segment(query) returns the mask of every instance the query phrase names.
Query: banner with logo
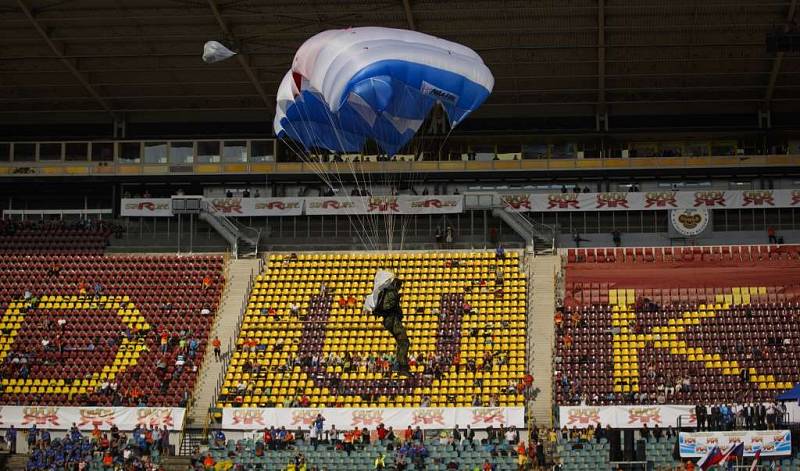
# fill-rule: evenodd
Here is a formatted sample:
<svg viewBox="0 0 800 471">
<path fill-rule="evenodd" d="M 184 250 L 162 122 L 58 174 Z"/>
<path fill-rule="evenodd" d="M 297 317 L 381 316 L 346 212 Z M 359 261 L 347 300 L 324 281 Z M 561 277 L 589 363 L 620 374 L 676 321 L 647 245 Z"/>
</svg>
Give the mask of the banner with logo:
<svg viewBox="0 0 800 471">
<path fill-rule="evenodd" d="M 210 206 L 223 216 L 232 217 L 267 216 L 294 216 L 301 215 L 303 211 L 303 202 L 304 198 L 295 197 L 273 198 L 246 198 L 237 197 L 233 198 L 205 198 Z"/>
<path fill-rule="evenodd" d="M 800 207 L 800 190 L 746 190 L 742 191 L 705 190 L 701 191 L 665 191 L 643 192 L 569 193 L 509 193 L 500 195 L 500 201 L 503 208 L 510 212 L 551 212 L 576 211 L 650 210 L 701 209 L 731 209 Z"/>
<path fill-rule="evenodd" d="M 305 198 L 305 214 L 312 215 L 361 214 L 434 214 L 457 213 L 463 212 L 463 195 L 420 196 L 402 195 L 403 196 L 345 197 L 317 197 Z"/>
<path fill-rule="evenodd" d="M 709 449 L 716 446 L 724 453 L 733 444 L 744 443 L 744 457 L 753 457 L 760 449 L 762 457 L 768 457 L 787 456 L 791 455 L 791 432 L 787 430 L 767 430 L 768 431 L 712 432 L 680 432 L 679 441 L 680 457 L 685 458 L 699 458 L 705 456 Z"/>
<path fill-rule="evenodd" d="M 708 228 L 711 216 L 711 212 L 705 208 L 687 208 L 685 209 L 676 209 L 670 211 L 670 220 L 672 228 L 677 234 L 687 237 L 695 237 L 700 235 Z"/>
<path fill-rule="evenodd" d="M 6 428 L 11 425 L 21 429 L 27 429 L 34 425 L 41 429 L 62 430 L 69 430 L 74 423 L 80 430 L 92 430 L 96 424 L 101 430 L 109 430 L 114 424 L 122 431 L 131 431 L 138 425 L 149 427 L 154 426 L 161 428 L 166 425 L 169 430 L 181 430 L 183 426 L 185 408 L 153 407 L 140 407 L 136 408 L 118 407 L 71 407 L 49 406 L 1 406 L 0 411 L 0 428 Z"/>
<path fill-rule="evenodd" d="M 120 215 L 130 217 L 172 217 L 171 198 L 124 198 L 121 202 L 121 208 Z"/>
<path fill-rule="evenodd" d="M 334 424 L 338 430 L 349 430 L 355 428 L 373 428 L 382 422 L 386 428 L 392 426 L 397 432 L 408 427 L 426 429 L 442 429 L 451 428 L 455 426 L 464 427 L 469 424 L 471 428 L 480 429 L 503 425 L 525 428 L 524 407 L 476 407 L 474 408 L 319 408 L 223 408 L 222 428 L 232 430 L 257 430 L 272 426 L 284 426 L 288 429 L 308 429 L 319 413 L 325 418 L 325 429 L 329 429 Z"/>
<path fill-rule="evenodd" d="M 559 406 L 559 419 L 560 427 L 581 428 L 596 427 L 601 424 L 605 427 L 610 426 L 614 428 L 642 428 L 645 424 L 651 428 L 657 425 L 661 428 L 673 427 L 677 425 L 680 416 L 682 426 L 691 426 L 696 425 L 694 413 L 694 406 L 686 405 L 643 405 L 639 406 Z"/>
</svg>

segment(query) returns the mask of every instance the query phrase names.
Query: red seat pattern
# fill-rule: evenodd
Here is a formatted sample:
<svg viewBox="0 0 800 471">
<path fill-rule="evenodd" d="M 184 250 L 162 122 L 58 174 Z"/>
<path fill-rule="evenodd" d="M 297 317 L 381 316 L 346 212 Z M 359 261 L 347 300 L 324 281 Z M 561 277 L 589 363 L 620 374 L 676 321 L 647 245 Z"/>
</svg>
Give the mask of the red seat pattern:
<svg viewBox="0 0 800 471">
<path fill-rule="evenodd" d="M 94 223 L 90 226 L 69 226 L 59 221 L 43 223 L 0 221 L 0 254 L 40 254 L 57 255 L 61 254 L 80 255 L 99 255 L 103 253 L 112 234 L 112 228 L 102 223 Z"/>
<path fill-rule="evenodd" d="M 692 388 L 667 396 L 667 403 L 714 403 L 771 400 L 782 390 L 795 384 L 800 367 L 800 284 L 796 275 L 799 269 L 797 246 L 729 246 L 723 247 L 644 248 L 638 249 L 581 249 L 568 251 L 565 305 L 557 331 L 554 389 L 559 404 L 573 404 L 584 399 L 591 404 L 654 403 L 661 387 L 689 378 Z M 625 266 L 593 269 L 587 266 L 593 256 L 595 263 L 621 263 Z M 644 401 L 633 393 L 647 394 Z M 750 378 L 740 376 L 746 369 Z"/>
<path fill-rule="evenodd" d="M 648 263 L 704 261 L 713 262 L 741 262 L 771 260 L 800 260 L 800 245 L 753 245 L 749 246 L 679 247 L 629 248 L 575 248 L 567 250 L 567 262 L 573 264 L 588 263 L 626 263 L 637 264 Z"/>
<path fill-rule="evenodd" d="M 154 366 L 160 357 L 158 332 L 187 330 L 201 342 L 194 363 L 199 369 L 214 316 L 200 315 L 201 308 L 207 306 L 215 313 L 224 284 L 222 271 L 224 260 L 219 256 L 29 256 L 15 255 L 0 258 L 0 310 L 3 314 L 2 325 L 3 392 L 0 396 L 0 404 L 53 405 L 110 405 L 111 398 L 100 394 L 86 382 L 92 378 L 108 378 L 110 364 L 119 356 L 121 363 L 133 363 L 128 359 L 133 351 L 138 350 L 138 360 L 116 376 L 120 391 L 130 392 L 135 385 L 148 398 L 147 405 L 178 405 L 185 391 L 192 392 L 197 372 L 187 366 L 170 384 L 164 394 Z M 151 326 L 151 333 L 136 344 L 122 350 L 107 344 L 110 337 L 117 337 L 127 325 Z M 130 316 L 125 316 L 109 304 L 90 305 L 94 298 L 89 287 L 89 295 L 76 301 L 81 283 L 92 285 L 97 282 L 103 285 L 102 294 L 110 301 L 116 301 L 121 308 L 130 307 Z M 53 339 L 60 316 L 67 320 L 62 335 L 65 353 L 44 350 L 41 339 Z M 20 377 L 19 366 L 10 362 L 15 353 L 26 353 L 32 358 L 27 381 Z M 43 300 L 26 312 L 19 309 L 21 295 L 26 291 Z M 176 349 L 171 349 L 165 360 L 170 374 L 175 371 Z M 204 289 L 201 282 L 206 275 L 214 280 L 210 288 Z M 86 395 L 70 393 L 70 385 L 84 388 Z M 126 397 L 121 405 L 132 406 L 136 401 Z M 90 342 L 97 348 L 93 351 L 85 350 Z M 61 268 L 59 274 L 48 273 L 55 267 Z M 16 323 L 19 327 L 16 335 L 12 332 Z M 54 392 L 54 386 L 66 392 Z"/>
</svg>

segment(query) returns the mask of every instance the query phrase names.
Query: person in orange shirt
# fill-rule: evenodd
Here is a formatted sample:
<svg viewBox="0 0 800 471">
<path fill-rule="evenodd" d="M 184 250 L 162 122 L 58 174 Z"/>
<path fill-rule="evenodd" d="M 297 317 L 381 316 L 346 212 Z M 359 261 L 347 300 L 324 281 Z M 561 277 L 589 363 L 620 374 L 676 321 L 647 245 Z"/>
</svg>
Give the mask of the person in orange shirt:
<svg viewBox="0 0 800 471">
<path fill-rule="evenodd" d="M 202 286 L 204 290 L 205 290 L 209 289 L 212 285 L 212 278 L 209 276 L 211 275 L 207 275 L 203 278 L 202 282 Z"/>
<path fill-rule="evenodd" d="M 207 454 L 203 461 L 203 465 L 205 469 L 211 469 L 215 466 L 215 462 L 211 454 Z"/>
<path fill-rule="evenodd" d="M 517 465 L 519 471 L 523 471 L 526 469 L 527 459 L 526 447 L 524 442 L 520 441 L 518 444 L 516 449 L 517 453 Z"/>
<path fill-rule="evenodd" d="M 347 307 L 350 308 L 355 308 L 357 303 L 357 302 L 356 298 L 352 295 L 350 295 L 347 299 Z"/>
<path fill-rule="evenodd" d="M 111 469 L 113 465 L 113 458 L 110 452 L 106 452 L 103 456 L 102 461 L 102 463 L 105 469 Z"/>
<path fill-rule="evenodd" d="M 212 341 L 212 344 L 214 352 L 215 359 L 219 361 L 221 358 L 221 342 L 220 340 L 216 335 Z"/>
</svg>

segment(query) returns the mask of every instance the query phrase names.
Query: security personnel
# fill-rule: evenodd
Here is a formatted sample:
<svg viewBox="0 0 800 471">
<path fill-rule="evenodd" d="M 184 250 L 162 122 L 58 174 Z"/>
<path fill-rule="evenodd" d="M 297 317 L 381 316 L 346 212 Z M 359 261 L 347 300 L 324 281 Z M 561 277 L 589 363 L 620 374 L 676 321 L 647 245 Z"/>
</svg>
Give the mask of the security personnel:
<svg viewBox="0 0 800 471">
<path fill-rule="evenodd" d="M 410 345 L 406 330 L 402 322 L 403 315 L 401 305 L 401 299 L 400 290 L 402 286 L 402 281 L 395 277 L 387 287 L 382 290 L 378 297 L 373 313 L 383 318 L 383 325 L 386 330 L 391 333 L 396 342 L 396 352 L 395 354 L 398 374 L 408 376 L 410 373 L 408 362 L 408 353 Z"/>
</svg>

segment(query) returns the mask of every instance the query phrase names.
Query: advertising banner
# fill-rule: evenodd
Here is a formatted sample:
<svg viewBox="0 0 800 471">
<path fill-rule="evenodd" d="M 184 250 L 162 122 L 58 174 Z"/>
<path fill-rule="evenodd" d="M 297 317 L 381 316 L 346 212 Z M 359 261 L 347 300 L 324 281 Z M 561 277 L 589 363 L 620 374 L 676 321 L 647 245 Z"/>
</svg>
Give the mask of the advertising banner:
<svg viewBox="0 0 800 471">
<path fill-rule="evenodd" d="M 335 425 L 338 430 L 349 430 L 355 428 L 373 428 L 382 423 L 399 431 L 408 427 L 426 429 L 442 429 L 469 425 L 476 430 L 492 426 L 496 428 L 502 425 L 523 428 L 525 424 L 523 407 L 476 407 L 472 408 L 284 408 L 223 408 L 222 428 L 232 430 L 258 430 L 271 426 L 284 426 L 288 429 L 308 429 L 319 413 L 325 418 L 325 429 Z"/>
<path fill-rule="evenodd" d="M 121 216 L 134 217 L 172 217 L 171 198 L 124 198 L 121 202 Z"/>
<path fill-rule="evenodd" d="M 761 457 L 791 456 L 791 432 L 787 430 L 768 430 L 766 431 L 694 432 L 680 432 L 679 441 L 680 457 L 685 458 L 699 458 L 705 456 L 711 447 L 716 446 L 724 453 L 732 444 L 744 443 L 744 457 L 753 457 L 757 451 L 761 450 Z"/>
<path fill-rule="evenodd" d="M 697 191 L 614 192 L 598 193 L 515 193 L 501 195 L 501 203 L 507 212 L 552 212 L 575 211 L 651 210 L 702 209 L 782 208 L 800 206 L 800 190 L 748 190 L 740 191 L 705 190 Z"/>
<path fill-rule="evenodd" d="M 220 214 L 224 216 L 231 217 L 266 216 L 294 216 L 301 215 L 303 210 L 303 202 L 304 198 L 295 197 L 273 198 L 237 198 L 207 198 L 206 201 Z"/>
<path fill-rule="evenodd" d="M 560 406 L 559 411 L 560 427 L 575 428 L 581 428 L 596 427 L 601 424 L 605 427 L 609 426 L 615 428 L 642 428 L 645 424 L 651 428 L 657 425 L 661 428 L 675 427 L 680 416 L 682 426 L 691 426 L 696 425 L 694 413 L 694 406 L 688 405 L 637 405 L 633 406 Z"/>
<path fill-rule="evenodd" d="M 420 196 L 402 195 L 403 196 L 345 197 L 316 197 L 306 198 L 305 214 L 314 215 L 356 214 L 360 215 L 369 214 L 435 214 L 458 213 L 463 212 L 463 195 Z"/>
<path fill-rule="evenodd" d="M 0 422 L 4 428 L 13 425 L 17 428 L 26 429 L 35 424 L 39 429 L 68 430 L 75 424 L 80 430 L 92 430 L 96 424 L 101 430 L 109 430 L 114 424 L 122 431 L 131 431 L 138 425 L 149 427 L 154 426 L 161 428 L 166 425 L 169 430 L 181 430 L 183 426 L 185 408 L 153 407 L 71 407 L 49 406 L 1 406 L 0 411 Z"/>
</svg>

